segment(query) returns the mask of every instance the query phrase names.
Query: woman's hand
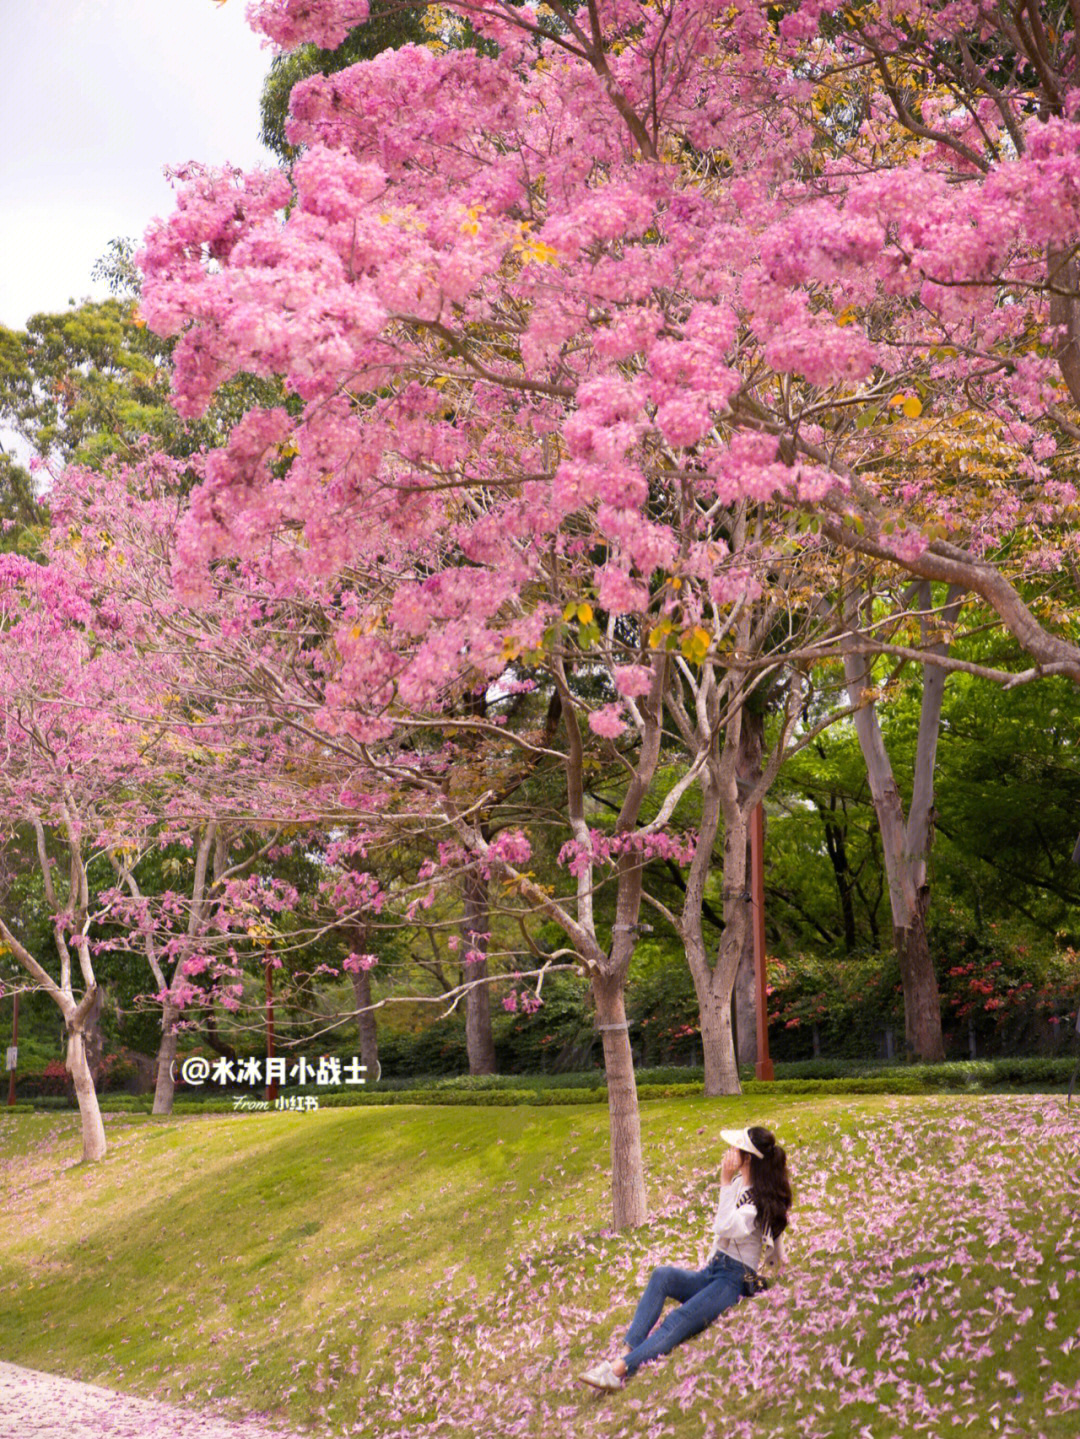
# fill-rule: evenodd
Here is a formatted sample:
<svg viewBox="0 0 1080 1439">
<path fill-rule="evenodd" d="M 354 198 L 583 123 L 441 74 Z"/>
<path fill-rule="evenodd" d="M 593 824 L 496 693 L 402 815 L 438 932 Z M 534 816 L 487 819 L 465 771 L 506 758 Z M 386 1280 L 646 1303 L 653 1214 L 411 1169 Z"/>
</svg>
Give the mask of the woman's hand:
<svg viewBox="0 0 1080 1439">
<path fill-rule="evenodd" d="M 723 1184 L 729 1184 L 741 1169 L 743 1156 L 737 1148 L 732 1147 L 728 1149 L 723 1158 L 721 1166 L 721 1179 Z"/>
</svg>

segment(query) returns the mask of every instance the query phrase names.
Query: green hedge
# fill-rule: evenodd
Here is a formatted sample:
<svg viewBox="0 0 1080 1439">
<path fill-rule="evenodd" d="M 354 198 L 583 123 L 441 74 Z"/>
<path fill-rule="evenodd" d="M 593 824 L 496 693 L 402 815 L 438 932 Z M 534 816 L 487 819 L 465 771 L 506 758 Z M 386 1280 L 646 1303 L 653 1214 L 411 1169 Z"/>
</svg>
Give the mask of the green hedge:
<svg viewBox="0 0 1080 1439">
<path fill-rule="evenodd" d="M 896 1093 L 907 1094 L 1026 1087 L 1064 1087 L 1073 1072 L 1077 1057 L 1038 1057 L 950 1062 L 936 1065 L 871 1066 L 849 1062 L 816 1060 L 777 1066 L 775 1081 L 759 1081 L 743 1070 L 742 1091 L 748 1096 Z M 321 1108 L 400 1104 L 487 1106 L 582 1104 L 604 1103 L 607 1091 L 602 1072 L 571 1075 L 496 1076 L 441 1078 L 402 1087 L 377 1086 L 369 1089 L 284 1091 L 286 1097 L 314 1094 Z M 638 1071 L 638 1095 L 641 1100 L 701 1095 L 704 1089 L 701 1069 L 662 1068 Z M 207 1090 L 197 1097 L 177 1096 L 172 1111 L 177 1114 L 233 1113 L 236 1095 Z M 99 1101 L 104 1113 L 150 1113 L 153 1096 L 147 1096 L 107 1095 Z M 73 1101 L 63 1097 L 42 1097 L 15 1105 L 15 1109 L 71 1110 Z M 260 1091 L 249 1091 L 244 1097 L 261 1098 Z"/>
</svg>

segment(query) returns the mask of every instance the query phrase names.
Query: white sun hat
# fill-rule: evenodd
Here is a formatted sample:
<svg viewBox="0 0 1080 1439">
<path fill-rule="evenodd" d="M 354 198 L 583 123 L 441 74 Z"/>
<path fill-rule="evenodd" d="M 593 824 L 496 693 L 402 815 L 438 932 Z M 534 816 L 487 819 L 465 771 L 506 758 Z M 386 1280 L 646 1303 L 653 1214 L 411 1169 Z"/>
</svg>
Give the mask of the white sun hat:
<svg viewBox="0 0 1080 1439">
<path fill-rule="evenodd" d="M 747 1128 L 741 1129 L 724 1129 L 720 1131 L 720 1137 L 730 1145 L 740 1150 L 754 1155 L 760 1158 L 764 1157 L 760 1151 L 751 1140 Z"/>
</svg>

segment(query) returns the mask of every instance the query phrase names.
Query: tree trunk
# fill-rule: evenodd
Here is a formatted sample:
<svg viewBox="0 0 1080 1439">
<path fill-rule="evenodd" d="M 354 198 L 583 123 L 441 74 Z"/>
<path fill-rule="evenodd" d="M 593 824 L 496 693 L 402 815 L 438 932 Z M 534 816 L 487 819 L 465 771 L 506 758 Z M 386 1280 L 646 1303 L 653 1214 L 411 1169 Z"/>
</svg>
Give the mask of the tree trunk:
<svg viewBox="0 0 1080 1439">
<path fill-rule="evenodd" d="M 638 1100 L 625 1010 L 623 981 L 615 976 L 594 974 L 592 984 L 598 1024 L 601 1033 L 608 1092 L 612 1174 L 613 1223 L 617 1229 L 643 1225 L 647 1218 L 647 1209 Z"/>
<path fill-rule="evenodd" d="M 105 1157 L 106 1143 L 102 1118 L 86 1051 L 85 1034 L 79 1029 L 69 1029 L 66 1060 L 66 1066 L 72 1076 L 80 1114 L 83 1150 L 82 1157 L 84 1161 L 93 1161 Z"/>
<path fill-rule="evenodd" d="M 732 913 L 732 907 L 725 904 L 728 920 L 720 940 L 717 963 L 710 967 L 705 953 L 700 924 L 684 923 L 682 937 L 698 1003 L 704 1074 L 704 1093 L 708 1096 L 739 1094 L 741 1090 L 735 1048 L 735 1027 L 732 1020 L 734 982 L 746 932 L 750 927 L 747 914 Z M 744 911 L 749 908 L 743 901 L 739 907 Z"/>
<path fill-rule="evenodd" d="M 832 865 L 838 894 L 844 938 L 845 953 L 850 955 L 854 951 L 857 939 L 853 898 L 853 880 L 846 853 L 845 828 L 833 818 L 829 818 L 823 806 L 818 805 L 824 820 L 826 849 Z M 836 796 L 831 796 L 830 812 L 835 812 Z"/>
<path fill-rule="evenodd" d="M 162 1038 L 158 1053 L 155 1090 L 152 1113 L 156 1115 L 169 1115 L 172 1111 L 175 1087 L 173 1072 L 178 1046 L 178 1034 L 176 1026 L 181 1011 L 166 1000 L 163 1006 L 162 1029 Z"/>
<path fill-rule="evenodd" d="M 466 995 L 466 1042 L 469 1070 L 471 1075 L 496 1074 L 497 1068 L 491 1018 L 489 987 L 484 983 L 469 990 Z M 477 980 L 487 978 L 488 968 L 486 959 L 469 966 L 468 978 Z"/>
<path fill-rule="evenodd" d="M 926 933 L 926 918 L 929 905 L 928 860 L 933 843 L 934 777 L 946 675 L 939 666 L 923 664 L 923 687 L 910 806 L 907 817 L 878 721 L 870 659 L 849 651 L 844 654 L 845 680 L 850 700 L 855 709 L 854 722 L 867 773 L 877 819 L 889 892 L 894 938 L 904 993 L 906 1039 L 919 1058 L 932 1063 L 944 1058 L 939 996 Z M 960 594 L 950 589 L 941 619 L 949 624 L 955 622 L 960 608 Z M 925 584 L 920 597 L 924 612 L 922 623 L 924 638 L 929 638 L 930 586 Z M 940 641 L 927 646 L 930 651 L 945 656 L 949 644 Z M 853 631 L 857 630 L 858 618 L 854 609 L 848 615 Z"/>
<path fill-rule="evenodd" d="M 371 1009 L 371 976 L 368 970 L 350 971 L 358 1015 L 357 1020 L 361 1063 L 364 1069 L 366 1079 L 370 1082 L 376 1080 L 379 1074 L 378 1044 L 377 1027 L 375 1014 Z"/>
<path fill-rule="evenodd" d="M 691 967 L 701 1008 L 705 1077 L 705 1094 L 709 1096 L 741 1094 L 731 1023 L 730 1004 L 739 968 L 748 949 L 753 963 L 753 911 L 750 896 L 750 838 L 749 811 L 741 804 L 731 803 L 723 841 L 723 882 L 725 926 L 719 944 L 716 962 L 711 971 L 692 962 Z M 745 759 L 745 751 L 740 737 L 739 760 Z M 743 721 L 753 720 L 744 710 Z M 759 768 L 761 751 L 757 748 L 757 764 Z M 756 1003 L 750 1014 L 756 1016 Z"/>
<path fill-rule="evenodd" d="M 741 1093 L 732 1027 L 730 997 L 725 1000 L 720 992 L 721 987 L 716 981 L 722 967 L 719 962 L 705 996 L 699 995 L 704 1067 L 704 1092 L 706 1096 L 736 1095 Z"/>
<path fill-rule="evenodd" d="M 746 923 L 734 986 L 737 1034 L 737 1057 L 740 1064 L 757 1063 L 757 997 L 754 952 L 753 924 Z M 764 745 L 764 715 L 744 704 L 741 718 L 736 756 L 736 776 L 739 793 L 745 794 L 761 780 Z M 748 828 L 744 876 L 748 882 L 751 870 L 750 837 Z"/>
<path fill-rule="evenodd" d="M 758 1057 L 756 1011 L 757 994 L 752 925 L 747 925 L 737 971 L 734 991 L 736 1024 L 736 1040 L 738 1065 L 756 1064 Z"/>
<path fill-rule="evenodd" d="M 101 1022 L 104 994 L 102 986 L 98 984 L 94 1001 L 86 1016 L 83 1028 L 84 1050 L 91 1075 L 96 1074 L 103 1062 L 105 1053 L 105 1042 Z"/>
<path fill-rule="evenodd" d="M 700 904 L 689 904 L 689 896 L 700 889 L 701 876 L 696 855 L 683 912 L 681 933 L 699 1007 L 704 1071 L 704 1091 L 707 1096 L 739 1094 L 741 1089 L 738 1076 L 731 1011 L 737 973 L 746 947 L 752 947 L 751 907 L 748 897 L 749 871 L 749 829 L 744 811 L 734 801 L 723 841 L 723 902 L 724 924 L 715 965 L 708 964 L 702 933 Z M 702 834 L 712 827 L 712 817 L 719 814 L 719 779 L 703 779 Z M 734 773 L 729 780 L 734 792 Z"/>
<path fill-rule="evenodd" d="M 934 967 L 930 954 L 926 924 L 929 891 L 925 888 L 916 896 L 909 912 L 908 926 L 894 930 L 894 941 L 899 961 L 905 999 L 905 1035 L 908 1046 L 925 1062 L 942 1062 L 945 1057 L 941 1020 L 941 1005 Z"/>
<path fill-rule="evenodd" d="M 217 1022 L 211 1005 L 207 1009 L 205 1015 L 205 1025 L 208 1045 L 218 1054 L 235 1065 L 238 1057 L 235 1048 L 221 1037 L 217 1027 Z"/>
<path fill-rule="evenodd" d="M 490 923 L 488 895 L 488 881 L 478 868 L 468 871 L 464 878 L 463 913 L 463 939 L 468 949 L 486 956 L 465 966 L 465 979 L 479 980 L 487 977 L 487 935 Z M 489 985 L 478 984 L 466 991 L 466 1043 L 470 1075 L 497 1073 L 491 1017 Z"/>
<path fill-rule="evenodd" d="M 84 1027 L 86 1015 L 100 999 L 84 934 L 78 956 L 87 988 L 80 1003 L 75 1004 L 70 981 L 70 959 L 62 927 L 58 920 L 54 931 L 62 966 L 62 986 L 57 984 L 29 951 L 20 942 L 0 916 L 0 940 L 38 985 L 51 996 L 63 1015 L 68 1038 L 65 1065 L 71 1075 L 80 1112 L 84 1161 L 98 1160 L 105 1155 L 106 1145 L 103 1123 L 92 1074 L 87 1060 Z M 48 864 L 42 863 L 47 898 L 52 905 L 56 903 Z M 39 827 L 40 846 L 44 851 L 44 840 Z"/>
<path fill-rule="evenodd" d="M 567 811 L 571 832 L 584 858 L 576 876 L 576 894 L 569 904 L 560 903 L 526 873 L 496 859 L 497 872 L 513 880 L 518 892 L 561 928 L 589 971 L 608 1084 L 613 1219 L 616 1229 L 645 1224 L 647 1207 L 637 1094 L 624 1000 L 625 986 L 639 922 L 642 888 L 642 857 L 626 851 L 616 861 L 617 890 L 610 948 L 605 952 L 597 938 L 594 910 L 594 871 L 592 843 L 585 815 L 585 757 L 580 716 L 562 659 L 555 657 L 551 672 L 559 692 L 567 739 L 565 758 Z M 659 650 L 652 660 L 650 691 L 638 704 L 643 723 L 637 759 L 619 811 L 616 833 L 633 831 L 660 759 L 662 730 L 660 719 L 668 662 L 666 654 Z M 461 816 L 452 816 L 468 850 L 480 857 L 491 852 L 485 835 Z"/>
</svg>

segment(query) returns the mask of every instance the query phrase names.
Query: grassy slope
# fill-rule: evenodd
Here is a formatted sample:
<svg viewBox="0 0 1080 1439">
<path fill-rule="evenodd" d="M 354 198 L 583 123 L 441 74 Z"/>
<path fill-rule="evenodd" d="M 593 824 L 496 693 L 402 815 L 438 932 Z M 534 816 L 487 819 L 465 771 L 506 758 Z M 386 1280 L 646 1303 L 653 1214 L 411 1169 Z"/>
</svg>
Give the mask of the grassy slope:
<svg viewBox="0 0 1080 1439">
<path fill-rule="evenodd" d="M 632 1236 L 611 1233 L 605 1172 L 606 1112 L 598 1107 L 498 1109 L 378 1108 L 161 1121 L 112 1115 L 106 1161 L 78 1166 L 75 1116 L 17 1115 L 0 1117 L 4 1225 L 0 1237 L 0 1357 L 140 1393 L 212 1402 L 313 1424 L 317 1432 L 381 1437 L 572 1434 L 687 1439 L 719 1433 L 884 1436 L 962 1432 L 1074 1437 L 1080 1392 L 1080 1214 L 1080 1118 L 1055 1097 L 654 1101 L 642 1106 L 652 1223 Z M 786 1284 L 735 1311 L 614 1396 L 601 1398 L 572 1381 L 625 1327 L 652 1264 L 701 1262 L 715 1199 L 719 1127 L 757 1121 L 772 1125 L 789 1148 L 797 1189 Z"/>
</svg>

